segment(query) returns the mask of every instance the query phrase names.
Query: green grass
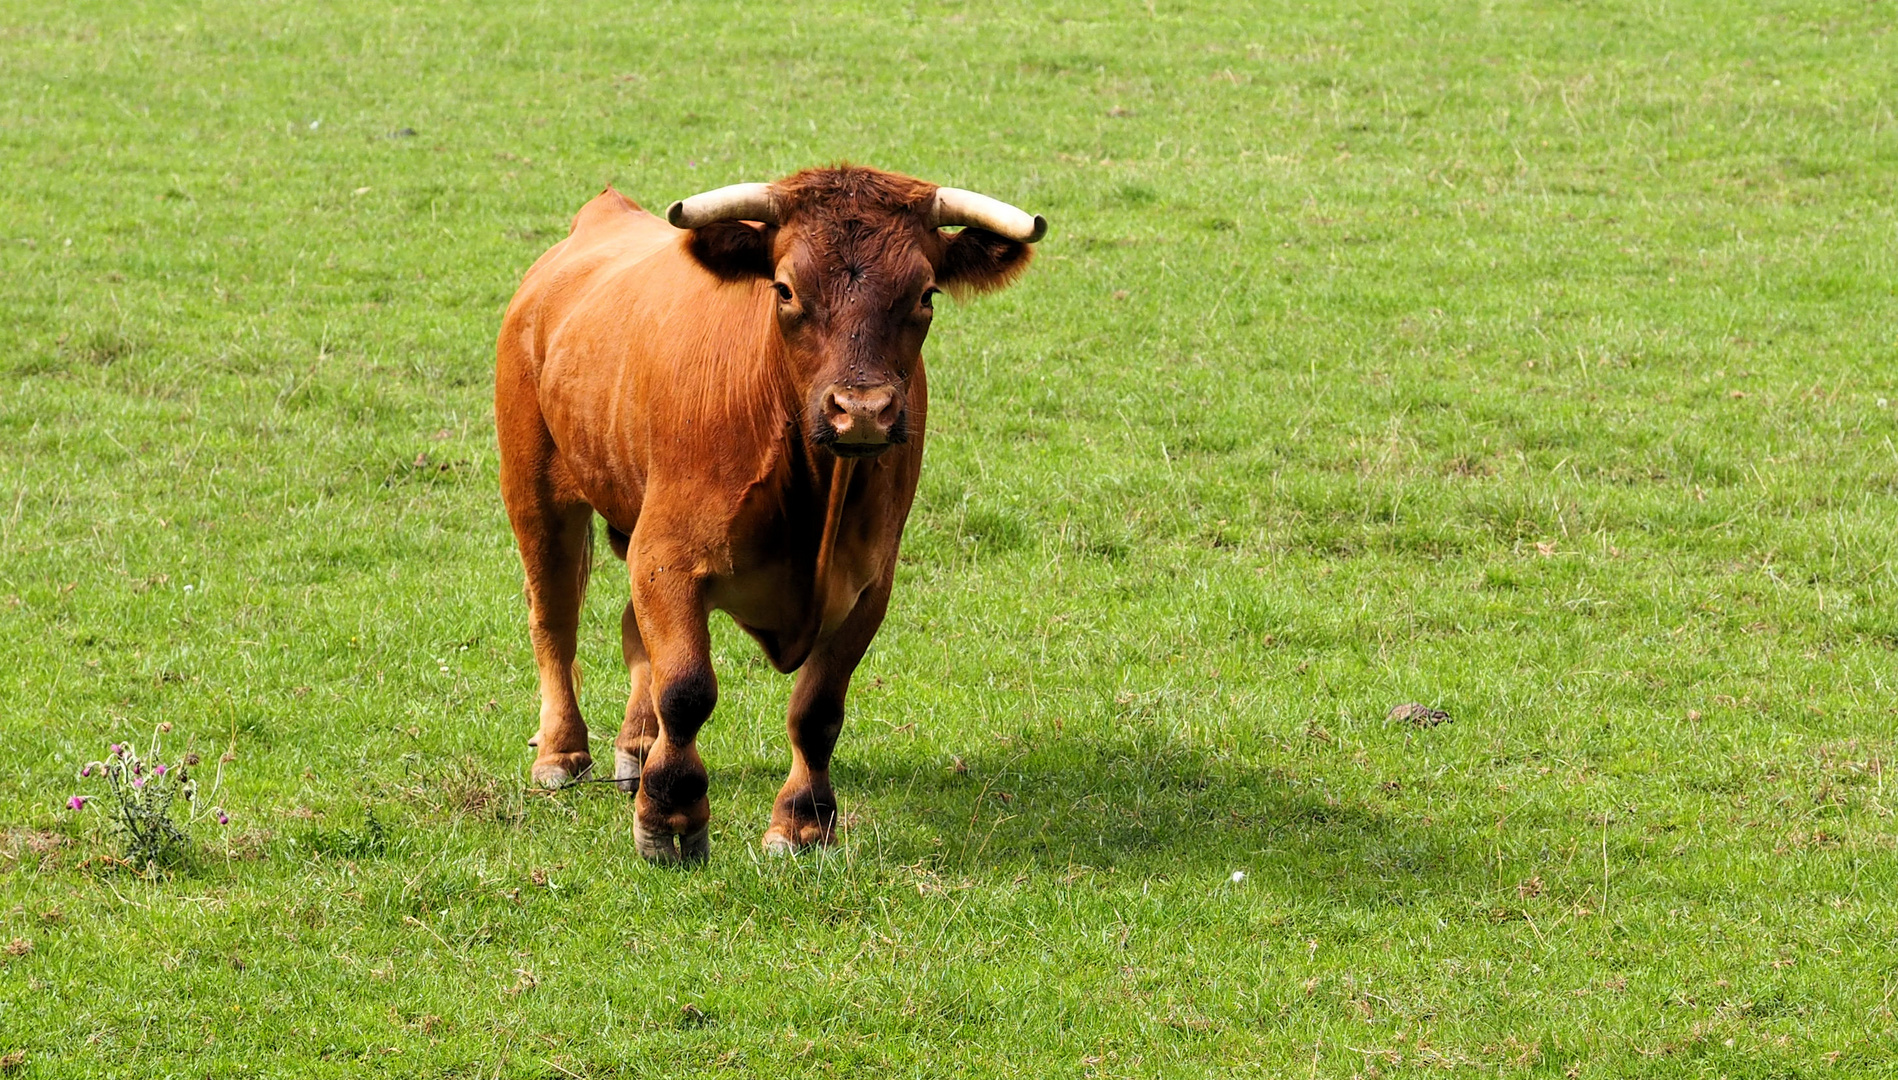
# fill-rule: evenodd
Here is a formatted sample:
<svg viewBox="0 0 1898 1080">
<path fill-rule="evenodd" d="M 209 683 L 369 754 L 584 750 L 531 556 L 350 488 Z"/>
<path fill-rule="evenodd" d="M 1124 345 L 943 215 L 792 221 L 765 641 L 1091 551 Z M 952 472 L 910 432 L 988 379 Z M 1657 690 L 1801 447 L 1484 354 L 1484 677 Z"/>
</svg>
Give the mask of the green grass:
<svg viewBox="0 0 1898 1080">
<path fill-rule="evenodd" d="M 1113 4 L 597 5 L 7 4 L 0 27 L 0 941 L 0 1068 L 22 1076 L 1203 1075 L 1862 1076 L 1898 1074 L 1898 826 L 1892 821 L 1898 524 L 1898 64 L 1889 5 L 1866 3 Z M 768 862 L 753 853 L 785 766 L 782 679 L 720 618 L 721 704 L 701 743 L 714 780 L 714 857 L 689 873 L 646 867 L 632 852 L 630 804 L 603 785 L 546 795 L 523 789 L 536 708 L 518 565 L 498 497 L 489 398 L 493 332 L 520 274 L 605 182 L 649 203 L 844 157 L 992 193 L 1050 217 L 1054 232 L 1022 284 L 937 319 L 929 458 L 889 620 L 860 675 L 836 779 L 854 828 L 832 855 Z M 226 767 L 227 830 L 207 829 L 197 866 L 151 882 L 112 868 L 99 814 L 65 811 L 77 764 L 158 723 Z M 603 553 L 581 641 L 598 754 L 623 708 L 615 632 L 623 573 Z M 1426 730 L 1384 719 L 1400 701 L 1443 705 L 1456 721 Z"/>
</svg>

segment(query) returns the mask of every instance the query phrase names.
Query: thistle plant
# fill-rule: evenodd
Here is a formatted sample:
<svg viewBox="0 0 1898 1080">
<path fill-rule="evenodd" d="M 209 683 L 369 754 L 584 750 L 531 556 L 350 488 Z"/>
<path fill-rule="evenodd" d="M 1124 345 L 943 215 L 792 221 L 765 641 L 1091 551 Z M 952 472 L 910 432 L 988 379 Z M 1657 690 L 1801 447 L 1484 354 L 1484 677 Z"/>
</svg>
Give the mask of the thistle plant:
<svg viewBox="0 0 1898 1080">
<path fill-rule="evenodd" d="M 197 780 L 190 773 L 200 763 L 199 755 L 190 752 L 169 763 L 162 758 L 161 739 L 173 726 L 163 722 L 156 727 L 148 747 L 142 755 L 131 741 L 111 744 L 105 759 L 86 763 L 77 771 L 80 780 L 102 780 L 107 788 L 101 796 L 75 794 L 66 802 L 69 809 L 79 812 L 95 801 L 101 802 L 120 843 L 122 860 L 130 867 L 148 872 L 182 862 L 192 850 L 191 827 L 203 817 L 223 826 L 230 821 L 224 810 L 199 797 Z M 207 796 L 214 799 L 221 780 L 221 767 Z"/>
</svg>

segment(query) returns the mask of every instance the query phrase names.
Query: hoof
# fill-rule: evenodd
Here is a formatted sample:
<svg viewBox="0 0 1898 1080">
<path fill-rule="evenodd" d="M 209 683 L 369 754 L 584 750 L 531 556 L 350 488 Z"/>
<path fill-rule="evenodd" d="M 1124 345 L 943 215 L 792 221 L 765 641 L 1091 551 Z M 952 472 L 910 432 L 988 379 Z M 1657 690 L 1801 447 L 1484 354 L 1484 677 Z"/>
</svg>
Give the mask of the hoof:
<svg viewBox="0 0 1898 1080">
<path fill-rule="evenodd" d="M 544 788 L 558 788 L 563 787 L 583 777 L 591 770 L 591 756 L 585 752 L 571 752 L 560 754 L 550 754 L 535 760 L 531 772 L 531 779 L 535 785 Z"/>
<path fill-rule="evenodd" d="M 836 834 L 816 823 L 800 825 L 773 825 L 762 838 L 761 847 L 765 854 L 773 856 L 793 855 L 808 848 L 833 846 L 836 842 Z"/>
<path fill-rule="evenodd" d="M 615 748 L 615 776 L 620 790 L 629 794 L 637 794 L 640 777 L 643 770 L 643 758 L 624 749 Z"/>
<path fill-rule="evenodd" d="M 640 855 L 651 862 L 664 864 L 699 863 L 709 859 L 709 824 L 700 826 L 696 831 L 679 836 L 665 829 L 651 829 L 636 819 L 634 829 L 636 847 Z"/>
</svg>

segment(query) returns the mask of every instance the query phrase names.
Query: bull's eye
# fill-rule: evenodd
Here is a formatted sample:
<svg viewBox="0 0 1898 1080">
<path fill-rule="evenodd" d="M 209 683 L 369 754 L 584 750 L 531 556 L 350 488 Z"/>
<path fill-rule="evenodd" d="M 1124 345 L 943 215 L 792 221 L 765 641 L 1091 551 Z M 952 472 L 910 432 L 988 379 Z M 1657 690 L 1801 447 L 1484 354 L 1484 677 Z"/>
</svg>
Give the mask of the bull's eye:
<svg viewBox="0 0 1898 1080">
<path fill-rule="evenodd" d="M 773 281 L 773 287 L 776 292 L 778 297 L 781 302 L 788 303 L 794 299 L 794 294 L 790 286 L 786 283 L 782 281 Z"/>
<path fill-rule="evenodd" d="M 933 297 L 941 291 L 933 286 L 924 290 L 919 301 L 919 305 L 922 309 L 929 310 L 933 310 Z"/>
</svg>

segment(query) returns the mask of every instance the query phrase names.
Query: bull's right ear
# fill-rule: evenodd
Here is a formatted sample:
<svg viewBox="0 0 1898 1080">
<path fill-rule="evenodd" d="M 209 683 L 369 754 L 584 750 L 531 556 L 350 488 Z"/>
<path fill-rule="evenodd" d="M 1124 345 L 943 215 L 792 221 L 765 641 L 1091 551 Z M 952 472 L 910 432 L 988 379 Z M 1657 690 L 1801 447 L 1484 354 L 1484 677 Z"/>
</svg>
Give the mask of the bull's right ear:
<svg viewBox="0 0 1898 1080">
<path fill-rule="evenodd" d="M 693 258 L 710 272 L 726 282 L 773 277 L 776 269 L 772 259 L 770 228 L 733 219 L 711 223 L 692 231 L 687 247 Z"/>
</svg>

